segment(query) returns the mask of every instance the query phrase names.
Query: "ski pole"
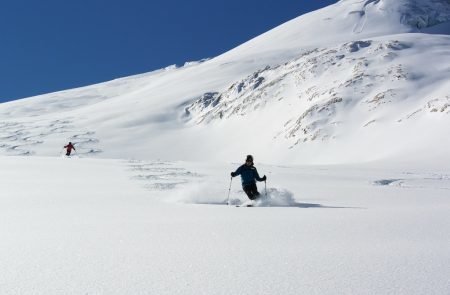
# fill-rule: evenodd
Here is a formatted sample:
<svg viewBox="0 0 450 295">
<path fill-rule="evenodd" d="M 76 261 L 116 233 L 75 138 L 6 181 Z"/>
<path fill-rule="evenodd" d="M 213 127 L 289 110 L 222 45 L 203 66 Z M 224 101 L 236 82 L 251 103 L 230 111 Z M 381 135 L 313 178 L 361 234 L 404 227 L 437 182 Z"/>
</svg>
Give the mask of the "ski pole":
<svg viewBox="0 0 450 295">
<path fill-rule="evenodd" d="M 228 191 L 227 205 L 229 205 L 230 199 L 230 194 L 231 190 L 232 182 L 233 177 L 232 176 L 230 180 L 229 193 Z"/>
<path fill-rule="evenodd" d="M 264 183 L 265 181 L 265 196 L 267 200 L 267 184 L 265 179 Z"/>
</svg>

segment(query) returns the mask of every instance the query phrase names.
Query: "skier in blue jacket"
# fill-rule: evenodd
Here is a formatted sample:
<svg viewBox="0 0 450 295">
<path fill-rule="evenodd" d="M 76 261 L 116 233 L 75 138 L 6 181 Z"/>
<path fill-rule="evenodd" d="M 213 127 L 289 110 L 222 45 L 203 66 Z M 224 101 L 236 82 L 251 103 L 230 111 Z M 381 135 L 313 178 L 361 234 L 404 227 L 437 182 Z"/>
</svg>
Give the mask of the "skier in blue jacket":
<svg viewBox="0 0 450 295">
<path fill-rule="evenodd" d="M 265 175 L 261 178 L 258 173 L 256 168 L 254 166 L 253 159 L 253 155 L 248 155 L 246 158 L 245 164 L 241 165 L 235 172 L 231 172 L 231 177 L 235 177 L 240 175 L 244 192 L 246 193 L 250 200 L 254 200 L 259 198 L 260 194 L 257 189 L 256 181 L 266 181 L 267 177 Z"/>
</svg>

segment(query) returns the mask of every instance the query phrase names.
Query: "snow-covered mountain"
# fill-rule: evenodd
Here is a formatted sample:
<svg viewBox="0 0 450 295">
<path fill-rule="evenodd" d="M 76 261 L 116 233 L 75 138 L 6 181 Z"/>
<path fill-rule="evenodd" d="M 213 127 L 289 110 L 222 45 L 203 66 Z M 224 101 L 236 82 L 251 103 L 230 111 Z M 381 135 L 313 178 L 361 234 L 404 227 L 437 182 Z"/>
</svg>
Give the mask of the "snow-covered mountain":
<svg viewBox="0 0 450 295">
<path fill-rule="evenodd" d="M 450 58 L 449 1 L 423 0 L 343 0 L 330 7 L 299 17 L 220 56 L 95 85 L 0 104 L 0 262 L 0 294 L 193 294 L 288 294 L 450 294 L 449 214 L 450 170 Z M 252 208 L 233 206 L 249 203 L 238 179 L 229 176 L 248 152 L 254 154 L 259 173 L 267 176 L 267 182 L 257 184 L 261 195 Z M 75 157 L 58 157 L 67 141 L 75 142 Z M 327 163 L 331 165 L 295 165 L 299 163 Z"/>
<path fill-rule="evenodd" d="M 57 155 L 65 141 L 74 141 L 80 154 L 104 157 L 133 158 L 156 158 L 194 160 L 232 160 L 250 152 L 268 162 L 313 163 L 343 163 L 393 159 L 449 162 L 450 102 L 450 0 L 342 0 L 331 6 L 296 18 L 218 57 L 167 68 L 148 73 L 81 88 L 33 97 L 0 105 L 0 153 L 10 155 Z"/>
</svg>

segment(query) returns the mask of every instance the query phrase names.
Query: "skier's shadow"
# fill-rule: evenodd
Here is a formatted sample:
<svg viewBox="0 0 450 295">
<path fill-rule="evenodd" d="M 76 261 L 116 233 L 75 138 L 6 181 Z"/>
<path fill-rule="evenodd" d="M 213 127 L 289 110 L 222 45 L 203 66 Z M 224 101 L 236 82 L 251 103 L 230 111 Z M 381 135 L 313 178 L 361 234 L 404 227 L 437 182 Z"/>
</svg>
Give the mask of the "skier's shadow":
<svg viewBox="0 0 450 295">
<path fill-rule="evenodd" d="M 364 209 L 366 208 L 357 207 L 353 207 L 333 206 L 327 206 L 320 204 L 309 203 L 295 202 L 295 203 L 288 205 L 281 205 L 283 206 L 275 205 L 269 207 L 293 207 L 306 209 L 311 208 L 331 209 Z"/>
<path fill-rule="evenodd" d="M 365 208 L 360 207 L 338 206 L 328 206 L 320 204 L 311 203 L 297 202 L 292 202 L 288 204 L 276 204 L 268 203 L 256 204 L 251 207 L 262 208 L 270 208 L 268 207 L 277 208 L 298 208 L 307 209 L 311 208 L 326 209 L 367 209 Z M 220 202 L 216 203 L 212 202 L 207 204 L 214 205 L 227 205 L 227 202 Z M 232 201 L 231 206 L 236 205 L 238 206 L 244 204 L 241 202 L 233 202 Z"/>
</svg>

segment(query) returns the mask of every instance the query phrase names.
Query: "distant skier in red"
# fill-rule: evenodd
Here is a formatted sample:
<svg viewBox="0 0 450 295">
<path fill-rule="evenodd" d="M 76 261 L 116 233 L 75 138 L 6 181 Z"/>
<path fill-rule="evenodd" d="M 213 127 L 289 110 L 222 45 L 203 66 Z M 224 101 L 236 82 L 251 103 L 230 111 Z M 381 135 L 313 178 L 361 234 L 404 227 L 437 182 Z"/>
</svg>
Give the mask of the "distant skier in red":
<svg viewBox="0 0 450 295">
<path fill-rule="evenodd" d="M 72 149 L 75 150 L 76 150 L 74 146 L 70 141 L 68 144 L 69 145 L 64 146 L 65 149 L 66 147 L 66 156 L 70 156 Z"/>
</svg>

